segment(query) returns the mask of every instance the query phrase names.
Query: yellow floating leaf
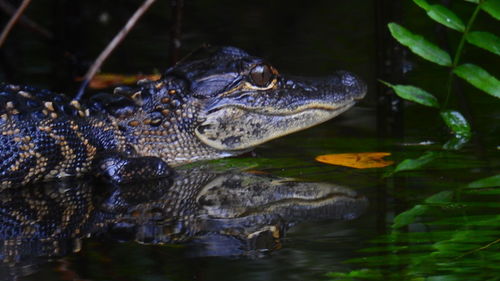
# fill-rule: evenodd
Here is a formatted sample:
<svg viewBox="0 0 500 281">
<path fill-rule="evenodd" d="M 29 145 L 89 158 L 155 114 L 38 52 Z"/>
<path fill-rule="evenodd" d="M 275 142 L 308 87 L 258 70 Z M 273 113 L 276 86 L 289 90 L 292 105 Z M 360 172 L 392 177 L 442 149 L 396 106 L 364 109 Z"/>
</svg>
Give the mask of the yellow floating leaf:
<svg viewBox="0 0 500 281">
<path fill-rule="evenodd" d="M 101 89 L 108 88 L 119 85 L 128 84 L 132 84 L 141 79 L 157 80 L 160 78 L 160 74 L 142 75 L 144 74 L 134 75 L 125 75 L 109 73 L 100 73 L 102 74 L 95 75 L 89 84 L 89 88 L 94 89 Z M 78 78 L 77 81 L 80 81 L 84 78 Z"/>
<path fill-rule="evenodd" d="M 375 168 L 380 168 L 392 165 L 395 161 L 385 160 L 383 158 L 391 155 L 391 153 L 385 152 L 366 152 L 362 153 L 350 153 L 334 154 L 320 155 L 315 158 L 315 160 L 324 163 L 328 164 L 344 166 L 349 167 L 360 169 Z"/>
</svg>

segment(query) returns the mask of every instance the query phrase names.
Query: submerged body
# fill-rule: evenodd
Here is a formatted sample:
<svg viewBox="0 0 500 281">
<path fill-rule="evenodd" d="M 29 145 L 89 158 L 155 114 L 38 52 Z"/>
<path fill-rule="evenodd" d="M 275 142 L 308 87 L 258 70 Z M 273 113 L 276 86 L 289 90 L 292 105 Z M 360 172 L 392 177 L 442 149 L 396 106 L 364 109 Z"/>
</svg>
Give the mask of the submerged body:
<svg viewBox="0 0 500 281">
<path fill-rule="evenodd" d="M 366 88 L 363 82 L 348 72 L 339 72 L 332 76 L 318 79 L 307 79 L 282 75 L 265 61 L 232 47 L 210 50 L 209 56 L 178 64 L 167 70 L 160 80 L 142 82 L 135 88 L 116 88 L 113 94 L 98 94 L 85 103 L 70 100 L 63 95 L 29 87 L 4 84 L 0 86 L 0 188 L 9 187 L 69 176 L 79 176 L 90 173 L 103 176 L 113 182 L 124 182 L 170 175 L 169 165 L 178 165 L 200 160 L 213 159 L 241 154 L 264 142 L 326 121 L 345 111 L 365 95 Z"/>
<path fill-rule="evenodd" d="M 174 177 L 124 185 L 94 186 L 93 180 L 71 179 L 66 181 L 43 183 L 31 189 L 9 189 L 1 192 L 0 223 L 0 273 L 6 264 L 9 268 L 22 267 L 41 261 L 38 257 L 51 258 L 63 256 L 80 250 L 84 238 L 105 236 L 113 241 L 133 241 L 150 244 L 180 243 L 192 245 L 193 254 L 213 256 L 229 255 L 234 256 L 261 253 L 265 250 L 277 249 L 289 228 L 303 221 L 322 220 L 350 220 L 359 217 L 366 209 L 368 202 L 366 198 L 352 190 L 335 184 L 304 182 L 296 182 L 275 177 L 234 172 L 218 172 L 202 169 L 180 170 Z"/>
</svg>

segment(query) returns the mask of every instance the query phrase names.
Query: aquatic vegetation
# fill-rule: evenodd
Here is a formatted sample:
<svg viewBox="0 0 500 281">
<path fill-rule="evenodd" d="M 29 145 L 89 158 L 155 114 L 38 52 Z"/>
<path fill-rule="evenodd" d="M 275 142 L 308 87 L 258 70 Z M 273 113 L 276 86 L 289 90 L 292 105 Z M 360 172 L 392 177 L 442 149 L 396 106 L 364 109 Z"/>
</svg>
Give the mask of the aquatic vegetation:
<svg viewBox="0 0 500 281">
<path fill-rule="evenodd" d="M 497 277 L 500 266 L 498 265 L 500 241 L 500 217 L 496 211 L 500 206 L 497 199 L 500 192 L 500 177 L 497 175 L 472 182 L 454 191 L 447 190 L 434 194 L 412 208 L 394 217 L 390 233 L 371 240 L 370 246 L 360 250 L 363 256 L 346 261 L 362 268 L 345 273 L 341 272 L 332 272 L 328 274 L 334 280 L 378 280 L 383 276 L 391 280 L 492 280 Z M 483 212 L 486 207 L 491 212 Z"/>
<path fill-rule="evenodd" d="M 449 68 L 450 74 L 447 81 L 447 92 L 441 104 L 438 98 L 424 89 L 410 85 L 394 85 L 388 82 L 380 81 L 386 85 L 392 88 L 396 94 L 402 98 L 422 105 L 439 109 L 442 118 L 454 136 L 462 141 L 454 141 L 444 146 L 445 149 L 459 149 L 471 136 L 470 124 L 460 111 L 448 108 L 449 101 L 452 97 L 454 76 L 458 76 L 480 90 L 495 97 L 500 98 L 500 81 L 482 67 L 469 62 L 460 63 L 466 43 L 483 49 L 496 55 L 500 55 L 500 38 L 495 34 L 484 31 L 474 31 L 472 28 L 478 15 L 483 11 L 497 20 L 500 20 L 500 6 L 498 1 L 488 0 L 468 0 L 474 5 L 471 16 L 466 24 L 451 10 L 444 6 L 436 4 L 431 4 L 425 0 L 414 0 L 413 2 L 426 11 L 427 15 L 433 20 L 453 30 L 461 33 L 460 41 L 455 48 L 455 52 L 452 57 L 447 51 L 442 49 L 423 36 L 413 33 L 406 28 L 396 23 L 389 23 L 388 27 L 392 35 L 398 42 L 407 47 L 415 54 L 432 63 Z"/>
<path fill-rule="evenodd" d="M 470 123 L 459 110 L 450 107 L 450 100 L 455 97 L 453 88 L 454 78 L 458 77 L 489 95 L 500 98 L 500 81 L 481 67 L 471 62 L 461 62 L 465 45 L 469 44 L 483 49 L 495 55 L 500 55 L 500 37 L 489 32 L 472 30 L 476 17 L 488 14 L 496 20 L 500 20 L 500 2 L 489 0 L 469 0 L 472 14 L 466 24 L 451 10 L 446 7 L 430 3 L 424 0 L 412 1 L 423 9 L 431 19 L 448 28 L 461 33 L 460 39 L 453 55 L 437 46 L 428 39 L 396 23 L 389 23 L 388 27 L 393 37 L 400 43 L 422 58 L 435 64 L 449 68 L 447 91 L 444 95 L 435 95 L 419 87 L 411 85 L 397 85 L 384 81 L 380 81 L 394 90 L 397 95 L 406 100 L 439 110 L 441 118 L 452 133 L 453 137 L 441 147 L 435 147 L 417 157 L 402 160 L 394 168 L 386 170 L 383 176 L 387 181 L 395 181 L 403 179 L 416 183 L 428 180 L 433 177 L 440 179 L 433 183 L 435 193 L 425 198 L 409 199 L 413 205 L 402 212 L 395 213 L 390 222 L 389 232 L 370 241 L 368 246 L 360 250 L 357 257 L 346 261 L 356 269 L 346 272 L 331 272 L 327 274 L 332 280 L 448 280 L 497 280 L 500 267 L 498 263 L 500 257 L 500 204 L 498 200 L 500 193 L 500 175 L 487 170 L 480 172 L 484 177 L 471 182 L 446 177 L 444 171 L 448 170 L 458 176 L 457 171 L 482 171 L 480 164 L 465 161 L 460 155 L 466 155 L 457 151 L 463 147 L 473 135 Z M 392 194 L 396 199 L 399 194 Z"/>
</svg>

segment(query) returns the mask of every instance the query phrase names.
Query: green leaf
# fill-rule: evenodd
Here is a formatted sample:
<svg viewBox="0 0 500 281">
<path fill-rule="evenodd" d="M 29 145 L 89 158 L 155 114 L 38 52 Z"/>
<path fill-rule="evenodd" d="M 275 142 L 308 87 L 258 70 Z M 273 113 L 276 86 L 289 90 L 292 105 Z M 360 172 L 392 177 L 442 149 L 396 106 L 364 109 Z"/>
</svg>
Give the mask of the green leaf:
<svg viewBox="0 0 500 281">
<path fill-rule="evenodd" d="M 415 251 L 413 252 L 420 251 L 427 251 L 432 249 L 431 246 L 427 245 L 384 245 L 382 246 L 364 248 L 357 251 L 360 252 L 365 253 L 390 252 L 394 253 L 404 251 Z"/>
<path fill-rule="evenodd" d="M 496 239 L 498 234 L 499 234 L 498 231 L 479 231 L 476 229 L 464 229 L 459 231 L 455 231 L 455 232 L 452 237 L 447 241 L 450 242 L 463 242 L 478 243 L 482 244 L 490 242 Z"/>
<path fill-rule="evenodd" d="M 481 4 L 481 8 L 486 12 L 496 19 L 499 20 L 500 20 L 500 1 L 496 0 L 488 0 Z"/>
<path fill-rule="evenodd" d="M 450 191 L 443 191 L 426 198 L 424 202 L 428 204 L 438 204 L 449 203 L 453 196 L 453 193 Z"/>
<path fill-rule="evenodd" d="M 433 229 L 431 233 L 427 232 L 400 232 L 394 231 L 390 233 L 376 238 L 371 240 L 370 242 L 384 245 L 393 244 L 404 243 L 405 245 L 409 243 L 412 244 L 416 243 L 420 244 L 427 243 L 434 243 L 440 240 L 446 240 L 456 234 L 456 229 L 452 230 L 441 230 Z M 497 229 L 475 229 L 476 236 L 493 237 L 500 235 L 500 231 Z"/>
<path fill-rule="evenodd" d="M 466 39 L 469 43 L 481 48 L 485 49 L 497 55 L 500 55 L 500 38 L 498 37 L 494 34 L 488 32 L 474 31 L 476 32 L 471 32 L 467 34 Z"/>
<path fill-rule="evenodd" d="M 461 19 L 453 12 L 447 8 L 441 5 L 430 5 L 424 0 L 414 0 L 415 3 L 426 11 L 428 16 L 437 22 L 450 28 L 461 32 L 465 32 L 465 26 Z"/>
<path fill-rule="evenodd" d="M 465 31 L 465 26 L 461 19 L 453 12 L 445 7 L 441 5 L 432 5 L 430 10 L 426 12 L 429 16 L 429 17 L 441 24 L 458 31 L 463 32 Z"/>
<path fill-rule="evenodd" d="M 464 190 L 470 193 L 482 195 L 488 196 L 495 195 L 495 196 L 500 195 L 500 187 L 494 187 L 490 188 L 482 189 L 471 188 Z"/>
<path fill-rule="evenodd" d="M 380 280 L 384 277 L 383 276 L 379 270 L 369 269 L 362 269 L 358 270 L 353 270 L 348 273 L 338 272 L 332 272 L 325 274 L 329 277 L 348 278 L 348 280 L 355 280 L 355 278 L 372 279 L 376 280 Z M 345 280 L 347 279 L 342 279 Z"/>
<path fill-rule="evenodd" d="M 395 168 L 394 173 L 402 171 L 412 170 L 416 170 L 427 164 L 431 162 L 436 158 L 437 158 L 438 154 L 434 152 L 427 152 L 420 157 L 416 159 L 406 159 L 403 161 Z"/>
<path fill-rule="evenodd" d="M 500 185 L 500 174 L 494 176 L 485 178 L 469 183 L 467 187 L 470 188 L 478 188 L 495 187 L 499 187 Z"/>
<path fill-rule="evenodd" d="M 418 5 L 418 6 L 427 11 L 427 10 L 431 8 L 430 7 L 431 5 L 425 0 L 414 0 L 412 1 Z"/>
<path fill-rule="evenodd" d="M 479 4 L 479 0 L 466 0 L 464 1 L 469 2 Z"/>
<path fill-rule="evenodd" d="M 448 110 L 440 113 L 447 126 L 450 128 L 453 133 L 459 137 L 462 137 L 469 138 L 471 134 L 470 127 L 467 121 L 460 112 L 452 110 Z"/>
<path fill-rule="evenodd" d="M 393 89 L 398 96 L 404 99 L 418 103 L 427 106 L 432 107 L 439 108 L 439 103 L 436 97 L 429 93 L 424 90 L 414 86 L 408 85 L 393 85 L 387 82 L 381 81 L 384 84 Z"/>
<path fill-rule="evenodd" d="M 416 218 L 420 216 L 426 212 L 429 208 L 429 206 L 423 205 L 415 205 L 413 208 L 401 213 L 394 218 L 394 221 L 391 227 L 394 228 L 399 228 L 405 226 L 414 222 Z"/>
<path fill-rule="evenodd" d="M 395 23 L 389 23 L 388 26 L 392 36 L 401 44 L 408 47 L 414 53 L 420 56 L 425 59 L 440 65 L 447 66 L 451 66 L 451 59 L 449 54 L 432 43 L 426 40 L 423 36 L 414 34 L 405 28 Z"/>
<path fill-rule="evenodd" d="M 450 256 L 453 257 L 458 255 L 463 252 L 472 250 L 481 246 L 477 244 L 467 243 L 451 243 L 448 241 L 441 241 L 434 244 L 433 247 L 434 248 L 440 252 L 445 253 Z"/>
<path fill-rule="evenodd" d="M 463 146 L 469 142 L 470 138 L 471 137 L 453 135 L 451 139 L 446 142 L 443 146 L 443 149 L 448 150 L 460 150 Z"/>
<path fill-rule="evenodd" d="M 464 64 L 457 67 L 453 70 L 454 73 L 474 86 L 489 94 L 498 98 L 500 98 L 500 81 L 491 75 L 485 70 L 478 66 L 471 64 Z"/>
<path fill-rule="evenodd" d="M 468 226 L 477 226 L 490 227 L 494 229 L 498 228 L 500 225 L 500 215 L 468 215 L 470 216 L 462 217 L 463 216 L 446 218 L 444 219 L 431 222 L 428 222 L 429 225 L 457 225 L 462 226 L 465 224 Z"/>
<path fill-rule="evenodd" d="M 481 210 L 485 210 L 487 208 L 500 209 L 500 202 L 465 202 L 463 201 L 459 203 L 461 207 L 477 208 L 481 208 Z M 477 194 L 481 194 L 479 191 L 478 193 L 474 193 Z"/>
</svg>

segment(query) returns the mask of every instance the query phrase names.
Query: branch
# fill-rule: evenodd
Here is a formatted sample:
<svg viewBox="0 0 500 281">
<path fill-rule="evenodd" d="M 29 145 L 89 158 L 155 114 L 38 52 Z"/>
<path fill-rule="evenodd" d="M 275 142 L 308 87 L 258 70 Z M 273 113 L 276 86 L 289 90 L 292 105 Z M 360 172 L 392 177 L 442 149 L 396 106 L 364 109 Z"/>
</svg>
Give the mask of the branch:
<svg viewBox="0 0 500 281">
<path fill-rule="evenodd" d="M 28 28 L 44 37 L 46 39 L 51 40 L 53 37 L 52 33 L 29 18 L 27 16 L 23 15 L 24 16 L 21 16 L 19 20 L 19 24 L 23 26 Z M 9 3 L 3 0 L 0 0 L 0 9 L 4 11 L 7 14 L 11 16 L 16 12 L 16 9 Z"/>
<path fill-rule="evenodd" d="M 11 18 L 5 27 L 0 36 L 0 47 L 2 46 L 11 30 L 31 1 L 32 0 L 23 0 L 23 1 L 17 10 Z"/>
<path fill-rule="evenodd" d="M 102 52 L 89 69 L 85 76 L 77 94 L 74 100 L 80 100 L 83 95 L 86 88 L 90 81 L 107 58 L 116 47 L 125 37 L 133 27 L 138 20 L 149 8 L 156 0 L 145 0 L 143 4 L 141 5 L 127 22 L 120 32 L 119 32 Z"/>
</svg>

